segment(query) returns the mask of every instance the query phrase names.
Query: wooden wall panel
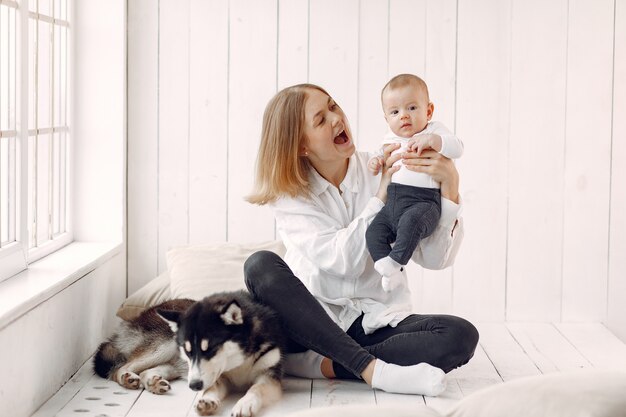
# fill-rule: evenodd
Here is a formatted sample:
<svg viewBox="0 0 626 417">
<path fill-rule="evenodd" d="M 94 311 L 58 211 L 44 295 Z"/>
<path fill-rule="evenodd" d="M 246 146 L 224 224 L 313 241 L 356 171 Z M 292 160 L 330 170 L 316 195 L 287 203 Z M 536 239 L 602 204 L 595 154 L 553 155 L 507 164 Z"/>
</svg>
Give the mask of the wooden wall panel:
<svg viewBox="0 0 626 417">
<path fill-rule="evenodd" d="M 626 0 L 617 0 L 615 13 L 614 58 L 614 67 L 613 108 L 612 157 L 611 170 L 610 221 L 608 301 L 608 318 L 607 323 L 610 330 L 623 340 L 626 340 L 626 304 L 624 300 L 626 292 L 626 157 Z"/>
<path fill-rule="evenodd" d="M 388 129 L 383 114 L 380 97 L 380 92 L 388 80 L 388 70 L 387 65 L 388 61 L 389 23 L 388 18 L 389 8 L 387 2 L 376 0 L 364 0 L 360 1 L 359 38 L 358 91 L 357 120 L 351 121 L 356 139 L 357 149 L 364 151 L 374 151 L 379 148 L 383 137 Z"/>
<path fill-rule="evenodd" d="M 159 117 L 158 154 L 158 273 L 166 270 L 165 252 L 172 247 L 187 244 L 189 237 L 189 73 L 189 0 L 160 0 L 159 62 Z"/>
<path fill-rule="evenodd" d="M 343 0 L 339 2 L 331 0 L 310 0 L 309 53 L 309 81 L 325 88 L 342 108 L 346 114 L 353 131 L 357 128 L 358 56 L 359 47 L 358 38 L 358 25 L 359 21 L 358 0 Z"/>
<path fill-rule="evenodd" d="M 623 164 L 624 111 L 624 0 L 552 0 L 548 2 L 512 0 L 351 0 L 336 2 L 329 0 L 209 0 L 159 1 L 133 0 L 129 1 L 128 138 L 128 274 L 131 293 L 164 269 L 167 248 L 182 244 L 226 240 L 243 242 L 274 239 L 274 222 L 270 209 L 251 206 L 242 199 L 251 189 L 264 107 L 279 88 L 307 81 L 325 86 L 345 110 L 360 150 L 376 149 L 387 128 L 380 106 L 380 90 L 389 77 L 405 71 L 418 74 L 428 82 L 437 118 L 463 138 L 467 152 L 457 163 L 460 174 L 466 237 L 453 269 L 439 272 L 409 266 L 414 303 L 418 311 L 455 313 L 479 320 L 606 320 L 614 328 L 626 328 L 623 296 L 626 286 L 623 260 L 625 196 Z"/>
<path fill-rule="evenodd" d="M 569 9 L 567 97 L 563 234 L 563 261 L 562 317 L 563 321 L 584 320 L 602 320 L 606 318 L 607 292 L 608 231 L 612 94 L 612 78 L 614 7 L 614 0 L 569 0 Z"/>
<path fill-rule="evenodd" d="M 506 249 L 506 221 L 507 159 L 509 135 L 510 63 L 510 21 L 511 1 L 489 0 L 474 1 L 462 0 L 458 4 L 457 85 L 456 132 L 465 142 L 465 153 L 457 162 L 461 176 L 461 190 L 464 201 L 465 239 L 454 267 L 454 285 L 453 292 L 455 312 L 480 320 L 502 320 L 504 316 Z"/>
<path fill-rule="evenodd" d="M 388 74 L 389 78 L 402 73 L 413 73 L 423 78 L 426 66 L 426 53 L 427 19 L 426 15 L 427 5 L 427 0 L 389 0 L 389 51 Z"/>
<path fill-rule="evenodd" d="M 268 208 L 253 206 L 243 199 L 252 190 L 254 169 L 261 130 L 263 112 L 267 103 L 276 92 L 277 20 L 277 0 L 254 1 L 234 0 L 230 2 L 229 69 L 228 122 L 228 241 L 247 242 L 275 239 L 273 216 Z"/>
<path fill-rule="evenodd" d="M 292 85 L 304 83 L 308 82 L 308 59 L 309 53 L 308 49 L 309 35 L 309 0 L 292 0 L 279 2 L 278 9 L 277 82 L 277 91 Z"/>
<path fill-rule="evenodd" d="M 514 0 L 512 14 L 511 105 L 508 175 L 507 308 L 507 320 L 559 320 L 561 312 L 561 296 L 562 270 L 561 266 L 564 150 L 565 143 L 567 22 L 567 0 L 547 2 Z M 542 27 L 542 31 L 528 31 L 529 27 Z M 539 7 L 543 12 L 537 13 Z"/>
<path fill-rule="evenodd" d="M 191 0 L 189 10 L 189 178 L 189 244 L 223 241 L 227 238 L 227 202 L 228 112 L 228 66 L 229 43 L 214 41 L 228 39 L 228 3 L 220 0 Z"/>
<path fill-rule="evenodd" d="M 155 277 L 158 269 L 158 163 L 158 81 L 159 62 L 158 58 L 159 16 L 158 2 L 151 0 L 135 0 L 128 2 L 128 96 L 127 100 L 128 112 L 128 133 L 127 201 L 128 293 L 132 293 Z"/>
</svg>

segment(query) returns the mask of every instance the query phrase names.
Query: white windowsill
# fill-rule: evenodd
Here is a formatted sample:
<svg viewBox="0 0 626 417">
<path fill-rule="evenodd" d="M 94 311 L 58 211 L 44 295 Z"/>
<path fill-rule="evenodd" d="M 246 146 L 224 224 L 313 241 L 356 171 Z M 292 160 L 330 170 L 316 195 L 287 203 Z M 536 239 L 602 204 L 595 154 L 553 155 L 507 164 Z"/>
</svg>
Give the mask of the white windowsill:
<svg viewBox="0 0 626 417">
<path fill-rule="evenodd" d="M 74 242 L 30 265 L 28 269 L 0 283 L 0 330 L 29 311 L 71 285 L 119 253 L 123 246 L 121 242 Z"/>
</svg>

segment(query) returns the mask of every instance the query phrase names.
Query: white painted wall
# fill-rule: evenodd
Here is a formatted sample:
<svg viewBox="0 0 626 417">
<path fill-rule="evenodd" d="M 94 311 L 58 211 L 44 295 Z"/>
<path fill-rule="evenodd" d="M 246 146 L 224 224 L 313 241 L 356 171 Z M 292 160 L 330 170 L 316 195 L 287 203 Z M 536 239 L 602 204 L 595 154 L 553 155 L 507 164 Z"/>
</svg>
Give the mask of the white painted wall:
<svg viewBox="0 0 626 417">
<path fill-rule="evenodd" d="M 3 377 L 0 383 L 0 416 L 9 416 L 24 417 L 29 416 L 58 390 L 95 351 L 106 335 L 110 335 L 116 322 L 113 315 L 125 295 L 125 282 L 124 278 L 125 258 L 123 251 L 53 297 L 39 305 L 0 331 L 0 361 Z"/>
<path fill-rule="evenodd" d="M 271 212 L 245 203 L 243 198 L 250 190 L 264 106 L 277 90 L 293 83 L 314 82 L 328 89 L 346 111 L 361 149 L 375 149 L 385 131 L 378 93 L 389 77 L 401 72 L 413 72 L 427 79 L 435 106 L 435 118 L 444 122 L 464 140 L 467 152 L 459 162 L 467 238 L 453 268 L 438 272 L 410 268 L 416 310 L 431 312 L 452 312 L 480 320 L 603 321 L 626 340 L 626 239 L 626 194 L 624 166 L 626 129 L 625 0 L 311 0 L 129 0 L 129 96 L 129 290 L 134 291 L 165 269 L 166 249 L 180 244 L 219 241 L 258 241 L 276 238 Z"/>
</svg>

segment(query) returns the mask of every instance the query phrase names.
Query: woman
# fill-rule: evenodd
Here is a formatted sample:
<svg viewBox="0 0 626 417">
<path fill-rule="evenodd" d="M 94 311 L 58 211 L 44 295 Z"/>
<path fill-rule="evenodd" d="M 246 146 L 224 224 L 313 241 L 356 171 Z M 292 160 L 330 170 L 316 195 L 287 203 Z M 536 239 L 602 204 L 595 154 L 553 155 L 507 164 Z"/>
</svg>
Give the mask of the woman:
<svg viewBox="0 0 626 417">
<path fill-rule="evenodd" d="M 427 173 L 441 183 L 442 207 L 441 219 L 434 233 L 420 243 L 411 259 L 429 269 L 441 269 L 452 264 L 462 238 L 462 224 L 457 217 L 459 212 L 458 175 L 453 163 L 435 152 L 424 152 L 419 158 L 409 154 L 390 156 L 397 145 L 387 147 L 384 157 L 386 162 L 381 176 L 372 176 L 367 169 L 368 154 L 356 152 L 346 116 L 326 91 L 315 85 L 303 84 L 282 89 L 268 104 L 264 116 L 255 187 L 248 200 L 256 204 L 268 204 L 273 208 L 278 231 L 287 249 L 284 261 L 273 253 L 264 251 L 253 254 L 244 266 L 247 287 L 256 299 L 274 308 L 281 317 L 290 340 L 285 366 L 287 372 L 296 376 L 364 379 L 370 386 L 390 392 L 438 396 L 445 388 L 444 373 L 464 364 L 471 358 L 478 341 L 478 332 L 469 322 L 454 316 L 412 314 L 406 276 L 402 285 L 388 293 L 382 290 L 380 276 L 375 271 L 365 243 L 365 230 L 386 200 L 391 175 L 398 167 L 387 168 L 401 158 L 408 169 Z"/>
</svg>

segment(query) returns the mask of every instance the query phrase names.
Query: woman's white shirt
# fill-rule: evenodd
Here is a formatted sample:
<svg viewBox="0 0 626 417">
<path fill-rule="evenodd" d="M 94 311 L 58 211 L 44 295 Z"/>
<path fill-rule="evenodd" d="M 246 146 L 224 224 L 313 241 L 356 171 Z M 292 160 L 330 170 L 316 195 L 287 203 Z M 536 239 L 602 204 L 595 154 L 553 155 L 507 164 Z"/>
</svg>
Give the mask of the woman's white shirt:
<svg viewBox="0 0 626 417">
<path fill-rule="evenodd" d="M 318 300 L 333 320 L 345 331 L 363 313 L 363 329 L 368 334 L 387 325 L 394 326 L 412 313 L 410 294 L 405 277 L 404 283 L 389 294 L 382 290 L 381 277 L 375 270 L 366 246 L 365 233 L 370 223 L 383 206 L 382 202 L 374 196 L 378 189 L 381 175 L 373 176 L 367 169 L 367 161 L 374 155 L 357 151 L 350 159 L 347 174 L 340 186 L 340 191 L 311 168 L 309 178 L 312 192 L 309 197 L 283 198 L 272 204 L 279 234 L 287 250 L 285 260 L 294 273 Z M 442 269 L 452 264 L 463 237 L 462 220 L 459 216 L 462 207 L 442 197 L 442 214 L 438 226 L 431 236 L 421 241 L 411 259 L 427 269 Z"/>
</svg>

